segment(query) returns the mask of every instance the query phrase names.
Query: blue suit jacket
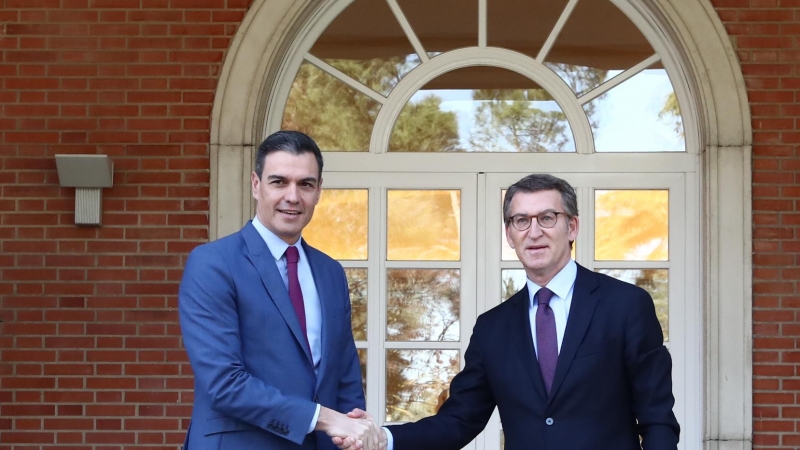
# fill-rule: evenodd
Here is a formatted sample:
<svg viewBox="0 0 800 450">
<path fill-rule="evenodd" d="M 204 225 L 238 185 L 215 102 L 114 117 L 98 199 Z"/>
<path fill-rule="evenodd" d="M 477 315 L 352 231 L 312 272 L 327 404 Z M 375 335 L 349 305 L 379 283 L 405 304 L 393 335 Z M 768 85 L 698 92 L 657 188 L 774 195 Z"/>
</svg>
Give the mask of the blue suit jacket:
<svg viewBox="0 0 800 450">
<path fill-rule="evenodd" d="M 306 434 L 313 417 L 317 403 L 341 412 L 365 407 L 360 368 L 351 330 L 349 291 L 344 271 L 339 263 L 315 249 L 303 244 L 320 298 L 322 317 L 322 352 L 319 370 L 316 375 L 295 313 L 274 259 L 267 246 L 252 224 L 248 223 L 239 232 L 196 248 L 189 255 L 179 292 L 180 323 L 184 342 L 194 374 L 195 393 L 191 424 L 186 439 L 185 450 L 335 449 L 330 440 L 322 433 Z"/>
<path fill-rule="evenodd" d="M 550 395 L 546 393 L 534 349 L 528 310 L 529 298 L 527 287 L 478 318 L 465 357 L 465 368 L 452 380 L 449 397 L 436 415 L 414 423 L 389 427 L 394 436 L 394 450 L 438 450 L 459 449 L 471 441 L 484 427 L 496 405 L 499 410 L 505 438 L 505 448 L 509 450 L 630 450 L 643 448 L 647 450 L 676 450 L 680 428 L 672 411 L 671 357 L 665 347 L 652 300 L 647 291 L 579 266 L 570 310 Z M 640 448 L 639 435 L 644 437 Z"/>
</svg>

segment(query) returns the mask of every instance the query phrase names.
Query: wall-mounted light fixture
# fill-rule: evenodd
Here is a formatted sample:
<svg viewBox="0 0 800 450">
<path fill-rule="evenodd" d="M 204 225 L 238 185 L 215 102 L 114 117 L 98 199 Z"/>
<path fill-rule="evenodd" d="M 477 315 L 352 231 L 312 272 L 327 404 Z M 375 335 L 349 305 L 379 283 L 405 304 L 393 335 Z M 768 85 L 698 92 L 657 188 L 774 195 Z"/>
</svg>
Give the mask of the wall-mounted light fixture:
<svg viewBox="0 0 800 450">
<path fill-rule="evenodd" d="M 101 224 L 101 213 L 102 193 L 101 188 L 113 186 L 113 163 L 107 155 L 65 154 L 55 154 L 59 182 L 62 187 L 75 187 L 75 224 L 80 225 L 92 225 L 96 226 Z"/>
</svg>

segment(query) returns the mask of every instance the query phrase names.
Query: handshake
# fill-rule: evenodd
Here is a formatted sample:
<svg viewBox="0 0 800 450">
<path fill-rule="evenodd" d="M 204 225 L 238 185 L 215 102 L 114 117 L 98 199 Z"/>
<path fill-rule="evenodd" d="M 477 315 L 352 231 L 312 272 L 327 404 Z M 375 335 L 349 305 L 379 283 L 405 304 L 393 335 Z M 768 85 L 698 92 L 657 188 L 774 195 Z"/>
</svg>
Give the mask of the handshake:
<svg viewBox="0 0 800 450">
<path fill-rule="evenodd" d="M 357 408 L 346 415 L 322 406 L 315 430 L 324 431 L 336 446 L 343 450 L 387 450 L 387 439 L 385 431 L 379 427 L 368 413 Z"/>
</svg>

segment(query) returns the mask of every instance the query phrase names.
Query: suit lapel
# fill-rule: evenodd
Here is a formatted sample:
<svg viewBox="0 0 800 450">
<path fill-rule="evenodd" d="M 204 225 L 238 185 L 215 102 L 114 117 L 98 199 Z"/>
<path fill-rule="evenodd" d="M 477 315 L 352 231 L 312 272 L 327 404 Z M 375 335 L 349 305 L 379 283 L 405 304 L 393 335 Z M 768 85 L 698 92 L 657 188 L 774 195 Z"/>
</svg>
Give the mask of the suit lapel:
<svg viewBox="0 0 800 450">
<path fill-rule="evenodd" d="M 311 362 L 311 356 L 306 344 L 306 339 L 301 330 L 299 322 L 273 256 L 263 239 L 250 222 L 241 231 L 247 246 L 247 257 L 257 270 L 264 286 L 270 298 L 273 302 L 305 354 L 307 359 Z"/>
<path fill-rule="evenodd" d="M 531 378 L 532 383 L 538 395 L 543 399 L 547 399 L 544 384 L 533 343 L 529 311 L 529 305 L 530 297 L 527 285 L 506 301 L 514 304 L 513 313 L 516 317 L 512 319 L 515 323 L 514 330 L 518 330 L 519 335 L 512 335 L 513 339 L 516 344 L 517 350 L 525 368 Z"/>
<path fill-rule="evenodd" d="M 303 248 L 309 263 L 320 303 L 321 317 L 321 349 L 319 373 L 317 380 L 318 386 L 322 379 L 328 364 L 329 358 L 325 356 L 330 354 L 331 351 L 330 346 L 333 341 L 331 334 L 333 327 L 328 325 L 334 323 L 330 305 L 334 304 L 331 298 L 332 293 L 330 287 L 335 284 L 330 280 L 331 272 L 323 268 L 323 264 L 315 249 L 311 248 L 304 240 L 302 242 Z"/>
<path fill-rule="evenodd" d="M 578 265 L 578 271 L 565 332 L 562 342 L 548 404 L 554 398 L 564 379 L 589 326 L 599 299 L 599 295 L 593 293 L 597 286 L 595 274 L 582 266 Z"/>
</svg>

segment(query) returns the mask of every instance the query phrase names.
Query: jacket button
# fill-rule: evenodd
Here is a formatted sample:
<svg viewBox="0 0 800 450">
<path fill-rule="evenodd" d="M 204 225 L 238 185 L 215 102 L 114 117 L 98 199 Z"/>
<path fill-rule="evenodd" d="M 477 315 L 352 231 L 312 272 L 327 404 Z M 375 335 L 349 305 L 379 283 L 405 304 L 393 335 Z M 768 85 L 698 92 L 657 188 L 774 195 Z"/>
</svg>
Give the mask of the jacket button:
<svg viewBox="0 0 800 450">
<path fill-rule="evenodd" d="M 315 396 L 313 400 L 314 403 L 319 403 L 319 401 L 317 396 Z"/>
<path fill-rule="evenodd" d="M 551 418 L 547 418 L 545 421 L 546 425 L 548 425 L 549 426 L 554 424 L 554 420 Z"/>
</svg>

